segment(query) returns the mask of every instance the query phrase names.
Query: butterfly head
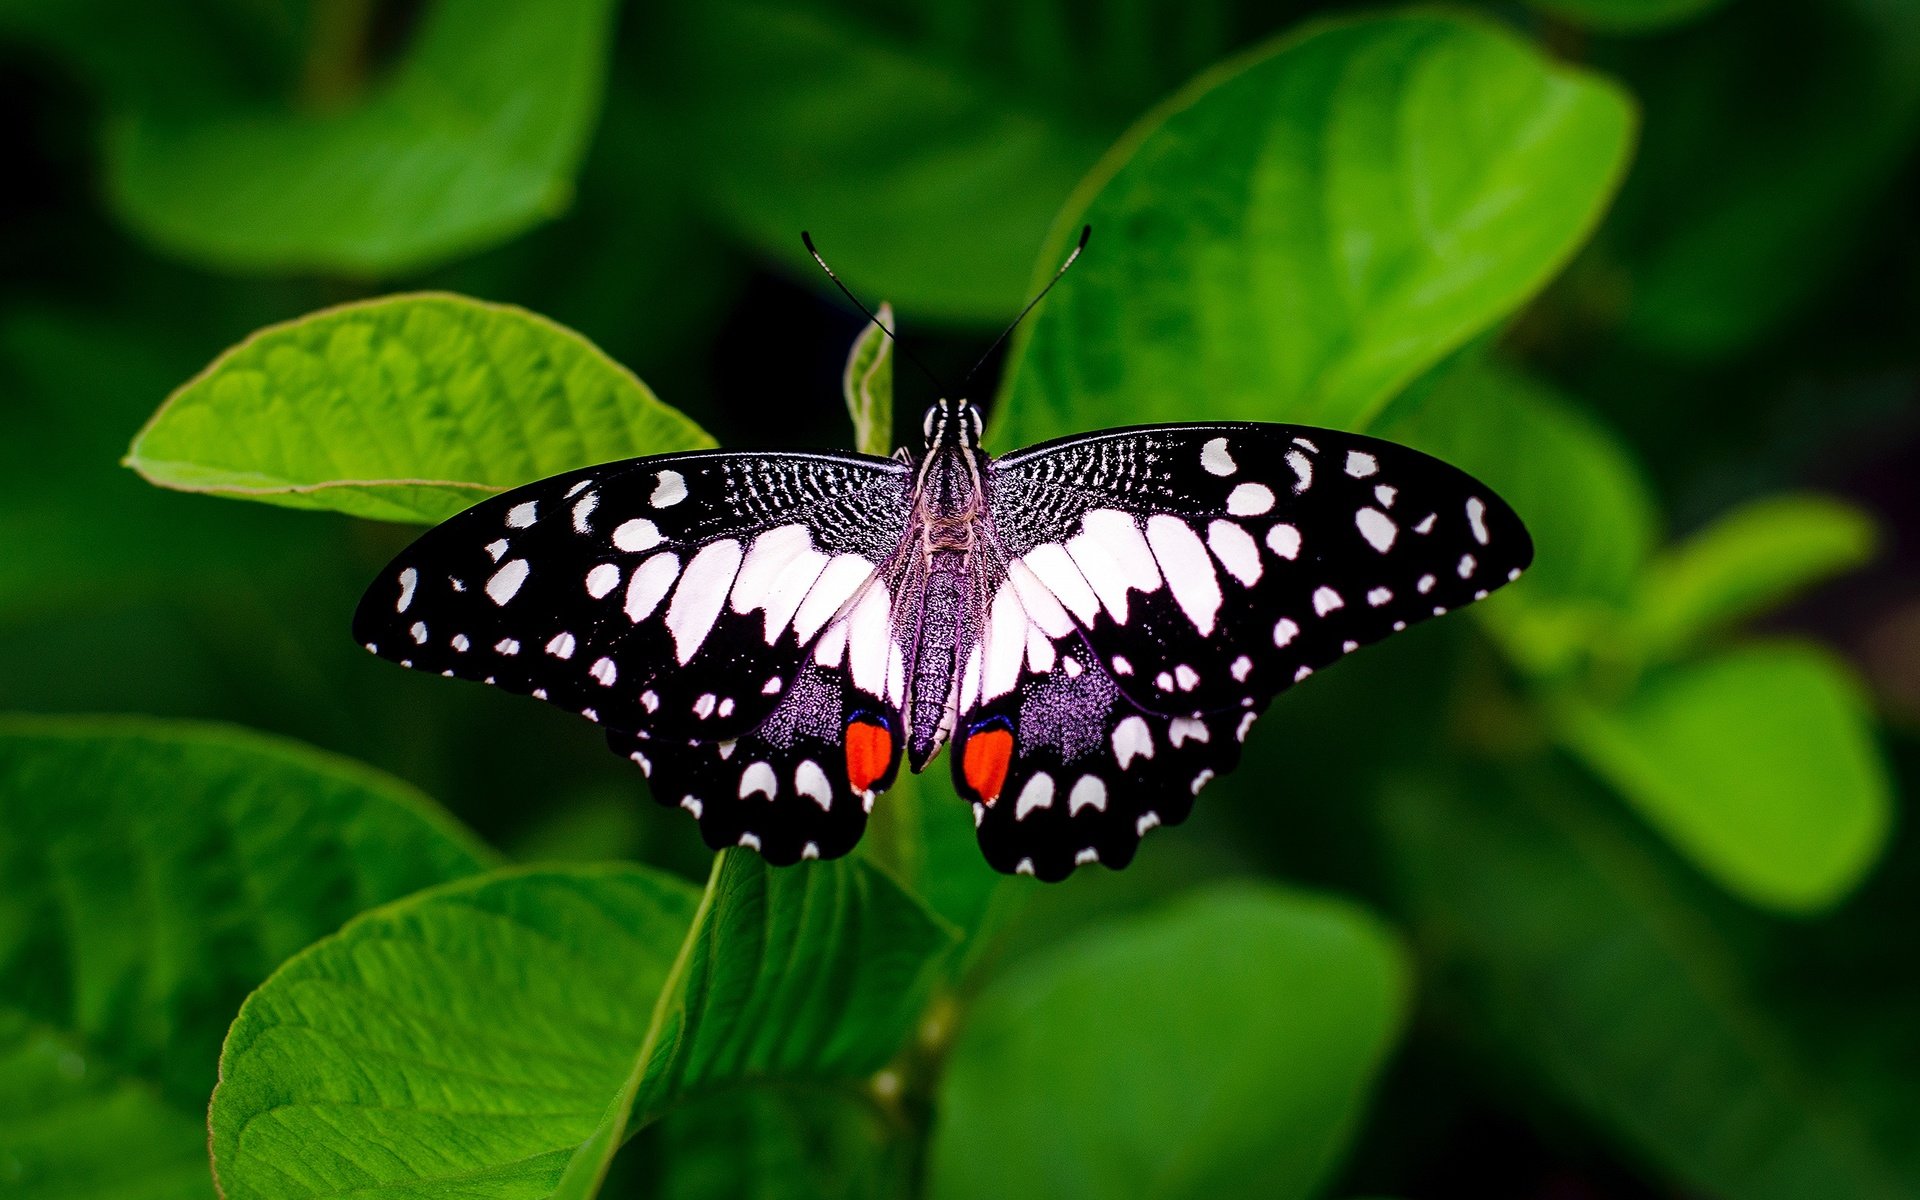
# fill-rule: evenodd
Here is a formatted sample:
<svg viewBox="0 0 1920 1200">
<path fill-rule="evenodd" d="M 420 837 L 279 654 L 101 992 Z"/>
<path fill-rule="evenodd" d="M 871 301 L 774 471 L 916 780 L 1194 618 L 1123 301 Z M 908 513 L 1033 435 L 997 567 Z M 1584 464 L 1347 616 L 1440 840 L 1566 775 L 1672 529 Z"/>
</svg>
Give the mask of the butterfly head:
<svg viewBox="0 0 1920 1200">
<path fill-rule="evenodd" d="M 976 448 L 979 444 L 982 431 L 982 420 L 979 410 L 968 400 L 943 398 L 928 407 L 923 422 L 923 433 L 928 451 L 943 447 Z"/>
</svg>

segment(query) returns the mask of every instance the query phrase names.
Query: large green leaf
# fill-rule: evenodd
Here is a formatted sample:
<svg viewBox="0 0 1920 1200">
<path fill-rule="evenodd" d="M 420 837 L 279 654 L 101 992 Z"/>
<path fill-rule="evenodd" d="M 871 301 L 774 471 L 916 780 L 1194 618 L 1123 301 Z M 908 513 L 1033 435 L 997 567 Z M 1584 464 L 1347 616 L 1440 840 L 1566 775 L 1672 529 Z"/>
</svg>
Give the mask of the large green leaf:
<svg viewBox="0 0 1920 1200">
<path fill-rule="evenodd" d="M 342 106 L 316 102 L 305 106 L 210 115 L 140 108 L 116 122 L 108 139 L 107 192 L 128 223 L 170 251 L 219 268 L 252 271 L 322 270 L 363 274 L 399 271 L 457 255 L 503 239 L 564 208 L 599 105 L 613 0 L 554 0 L 532 5 L 506 0 L 440 0 L 429 9 L 403 59 L 391 74 Z M 364 54 L 350 32 L 342 56 Z"/>
<path fill-rule="evenodd" d="M 216 727 L 129 720 L 6 718 L 0 726 L 0 988 L 0 1169 L 9 1196 L 17 1198 L 210 1196 L 203 1115 L 222 1035 L 244 995 L 287 957 L 362 909 L 481 868 L 489 855 L 410 788 L 351 763 L 276 740 Z"/>
<path fill-rule="evenodd" d="M 1617 708 L 1568 699 L 1560 708 L 1562 736 L 1680 849 L 1728 888 L 1755 903 L 1790 911 L 1822 909 L 1835 903 L 1857 884 L 1882 851 L 1888 835 L 1893 801 L 1885 764 L 1876 746 L 1869 702 L 1845 668 L 1811 647 L 1777 644 L 1748 647 L 1657 673 Z"/>
<path fill-rule="evenodd" d="M 1920 1192 L 1906 1138 L 1881 1143 L 1812 1045 L 1797 1038 L 1732 953 L 1713 914 L 1713 897 L 1634 831 L 1605 815 L 1606 804 L 1562 770 L 1543 769 L 1510 779 L 1483 774 L 1471 786 L 1408 781 L 1385 809 L 1400 880 L 1414 911 L 1438 1012 L 1503 1074 L 1514 1060 L 1632 1156 L 1649 1162 L 1682 1193 L 1759 1200 L 1893 1200 Z M 1513 1112 L 1547 1109 L 1519 1099 Z M 1905 1111 L 1915 1110 L 1909 1073 Z"/>
<path fill-rule="evenodd" d="M 1651 563 L 1636 600 L 1637 634 L 1652 654 L 1672 654 L 1726 626 L 1763 611 L 1830 576 L 1864 565 L 1873 552 L 1877 535 L 1871 517 L 1848 503 L 1817 495 L 1779 495 L 1752 502 L 1725 515 L 1697 535 L 1668 549 Z"/>
<path fill-rule="evenodd" d="M 1248 887 L 1228 887 L 1189 898 L 1164 911 L 1107 927 L 998 980 L 978 997 L 953 1048 L 941 1089 L 930 1167 L 932 1194 L 945 1200 L 973 1197 L 1292 1197 L 1312 1194 L 1337 1162 L 1357 1123 L 1369 1086 L 1400 1029 L 1408 986 L 1407 969 L 1395 941 L 1373 918 L 1344 904 Z"/>
<path fill-rule="evenodd" d="M 655 64 L 653 85 L 683 146 L 678 156 L 714 209 L 744 237 L 802 277 L 819 278 L 799 244 L 798 230 L 810 229 L 857 292 L 887 296 L 918 319 L 1001 322 L 1022 302 L 1034 254 L 1058 208 L 1130 118 L 1229 47 L 1230 19 L 1220 4 L 1180 0 L 1089 6 L 1069 14 L 1056 5 L 1009 2 L 904 5 L 835 0 L 716 0 L 686 7 L 661 40 L 674 49 Z"/>
<path fill-rule="evenodd" d="M 416 294 L 346 305 L 265 329 L 233 348 L 170 397 L 134 441 L 127 463 L 155 484 L 304 508 L 322 508 L 378 519 L 432 523 L 506 488 L 583 465 L 630 457 L 713 445 L 705 433 L 578 335 L 518 308 L 441 294 Z"/>
<path fill-rule="evenodd" d="M 1554 64 L 1499 27 L 1469 18 L 1423 13 L 1327 23 L 1214 69 L 1148 116 L 1111 151 L 1066 207 L 1041 262 L 1053 264 L 1083 219 L 1096 231 L 1081 262 L 1025 330 L 1004 390 L 997 436 L 1013 444 L 1090 426 L 1191 417 L 1277 419 L 1347 427 L 1363 426 L 1405 383 L 1524 302 L 1559 268 L 1598 219 L 1625 164 L 1633 127 L 1632 106 L 1619 90 L 1596 76 Z"/>
<path fill-rule="evenodd" d="M 855 447 L 861 453 L 885 457 L 893 451 L 893 393 L 892 334 L 895 319 L 891 306 L 883 301 L 875 312 L 878 319 L 864 328 L 851 349 L 843 373 L 843 394 L 854 427 Z"/>
<path fill-rule="evenodd" d="M 1668 352 L 1694 356 L 1721 355 L 1749 345 L 1813 296 L 1862 245 L 1865 220 L 1906 159 L 1920 124 L 1920 6 L 1876 0 L 1742 0 L 1715 19 L 1672 39 L 1649 40 L 1621 55 L 1620 70 L 1648 108 L 1645 148 L 1603 240 L 1626 267 L 1627 331 L 1639 341 Z"/>
<path fill-rule="evenodd" d="M 226 1196 L 446 1195 L 591 1197 L 627 1134 L 682 1101 L 747 1081 L 815 1083 L 859 1078 L 883 1065 L 906 1036 L 949 935 L 872 867 L 848 861 L 775 871 L 753 855 L 722 855 L 704 894 L 650 870 L 614 866 L 505 873 L 424 894 L 367 915 L 289 963 L 247 1002 L 228 1039 L 210 1120 L 216 1169 Z"/>
</svg>

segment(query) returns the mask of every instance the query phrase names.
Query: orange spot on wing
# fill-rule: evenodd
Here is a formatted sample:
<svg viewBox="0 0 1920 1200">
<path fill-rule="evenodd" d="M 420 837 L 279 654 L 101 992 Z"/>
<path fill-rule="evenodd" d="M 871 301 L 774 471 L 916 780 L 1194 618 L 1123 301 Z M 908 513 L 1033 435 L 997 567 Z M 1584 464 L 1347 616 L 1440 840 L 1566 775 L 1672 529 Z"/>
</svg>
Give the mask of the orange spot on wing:
<svg viewBox="0 0 1920 1200">
<path fill-rule="evenodd" d="M 855 719 L 846 729 L 845 748 L 849 783 L 856 792 L 868 791 L 887 771 L 892 761 L 892 735 L 883 725 Z"/>
<path fill-rule="evenodd" d="M 1013 742 L 1012 734 L 1007 729 L 995 728 L 975 733 L 967 739 L 962 766 L 964 779 L 984 804 L 992 805 L 1003 789 L 1008 772 Z"/>
</svg>

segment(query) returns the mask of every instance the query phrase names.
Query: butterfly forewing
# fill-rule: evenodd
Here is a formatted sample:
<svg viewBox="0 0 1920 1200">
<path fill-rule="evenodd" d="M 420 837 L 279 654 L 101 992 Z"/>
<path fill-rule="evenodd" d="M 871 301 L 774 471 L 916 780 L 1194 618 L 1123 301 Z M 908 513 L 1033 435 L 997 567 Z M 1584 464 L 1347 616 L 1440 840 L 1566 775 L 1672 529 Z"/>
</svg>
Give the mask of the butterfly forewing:
<svg viewBox="0 0 1920 1200">
<path fill-rule="evenodd" d="M 900 542 L 910 505 L 911 473 L 896 461 L 857 456 L 711 452 L 610 463 L 531 484 L 479 504 L 429 532 L 394 561 L 363 599 L 355 620 L 355 636 L 376 653 L 410 666 L 525 692 L 613 727 L 671 741 L 721 741 L 752 731 L 776 709 L 816 640 L 879 573 Z"/>
</svg>

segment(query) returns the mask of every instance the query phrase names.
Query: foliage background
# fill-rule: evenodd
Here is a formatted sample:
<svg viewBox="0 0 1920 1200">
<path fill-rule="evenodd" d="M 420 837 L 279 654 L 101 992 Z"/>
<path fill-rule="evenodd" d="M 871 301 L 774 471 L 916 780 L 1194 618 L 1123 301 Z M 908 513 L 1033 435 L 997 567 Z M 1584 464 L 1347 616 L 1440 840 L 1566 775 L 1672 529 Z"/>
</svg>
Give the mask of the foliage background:
<svg viewBox="0 0 1920 1200">
<path fill-rule="evenodd" d="M 1559 0 L 1412 10 L 1218 0 L 1006 3 L 204 0 L 188 5 L 0 0 L 0 77 L 11 184 L 0 196 L 0 697 L 0 1013 L 0 1192 L 23 1197 L 206 1197 L 210 1133 L 225 1195 L 1240 1195 L 1894 1197 L 1920 1194 L 1920 959 L 1912 952 L 1920 851 L 1900 803 L 1920 769 L 1920 414 L 1920 6 L 1906 0 Z M 379 563 L 466 492 L 338 482 L 427 477 L 496 488 L 578 463 L 702 442 L 792 447 L 886 440 L 841 416 L 842 364 L 861 330 L 799 252 L 802 226 L 940 373 L 959 375 L 1088 219 L 1090 254 L 976 384 L 1001 447 L 1075 429 L 1206 414 L 1363 427 L 1435 450 L 1495 483 L 1537 532 L 1537 570 L 1479 611 L 1414 631 L 1285 696 L 1186 828 L 1152 837 L 1133 869 L 1047 889 L 986 874 L 944 783 L 904 787 L 855 861 L 770 874 L 748 857 L 714 861 L 589 727 L 537 705 L 391 670 L 350 645 L 347 614 Z M 457 300 L 403 299 L 313 318 L 209 363 L 257 330 L 348 302 L 431 289 L 520 306 L 572 328 Z M 930 395 L 901 373 L 902 431 Z M 264 488 L 281 507 L 194 495 Z"/>
</svg>

